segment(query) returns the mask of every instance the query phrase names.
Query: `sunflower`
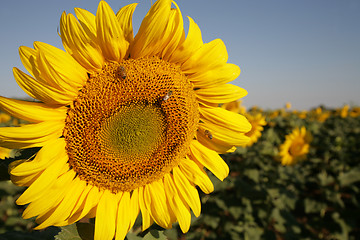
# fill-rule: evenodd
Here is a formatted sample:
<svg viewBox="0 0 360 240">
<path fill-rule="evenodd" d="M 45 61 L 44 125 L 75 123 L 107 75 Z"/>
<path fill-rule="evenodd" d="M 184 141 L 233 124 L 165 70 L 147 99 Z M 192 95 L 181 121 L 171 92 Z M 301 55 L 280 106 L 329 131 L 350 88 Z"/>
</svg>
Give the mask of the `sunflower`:
<svg viewBox="0 0 360 240">
<path fill-rule="evenodd" d="M 0 124 L 3 123 L 7 123 L 11 120 L 11 116 L 5 113 L 2 113 L 1 111 L 0 116 Z"/>
<path fill-rule="evenodd" d="M 222 104 L 222 106 L 221 107 L 229 111 L 230 111 L 244 115 L 246 112 L 246 107 L 242 105 L 242 101 L 241 100 L 237 100 L 232 102 Z"/>
<path fill-rule="evenodd" d="M 291 110 L 292 104 L 290 102 L 286 102 L 285 107 L 285 109 L 289 110 L 290 108 Z"/>
<path fill-rule="evenodd" d="M 310 112 L 311 114 L 312 119 L 313 119 L 322 123 L 325 122 L 326 119 L 330 117 L 331 113 L 328 111 L 323 110 L 323 108 L 322 107 L 318 107 Z"/>
<path fill-rule="evenodd" d="M 285 141 L 280 147 L 280 160 L 283 166 L 284 165 L 293 165 L 297 163 L 297 162 L 305 159 L 308 152 L 309 152 L 310 142 L 312 141 L 312 137 L 310 133 L 311 132 L 306 131 L 306 127 L 300 127 L 302 128 L 297 128 L 293 130 L 290 134 L 286 136 L 286 140 Z"/>
<path fill-rule="evenodd" d="M 345 118 L 348 117 L 349 113 L 350 106 L 347 104 L 343 106 L 343 107 L 336 110 L 337 116 L 338 114 L 341 118 Z"/>
<path fill-rule="evenodd" d="M 261 131 L 263 131 L 263 127 L 267 124 L 265 120 L 265 118 L 258 109 L 252 109 L 252 112 L 247 112 L 245 106 L 241 105 L 242 101 L 239 100 L 235 101 L 223 104 L 222 105 L 221 107 L 227 110 L 244 115 L 248 120 L 252 126 L 250 131 L 244 134 L 250 138 L 250 141 L 243 145 L 244 147 L 247 146 L 252 146 L 258 139 L 261 135 Z"/>
<path fill-rule="evenodd" d="M 256 113 L 252 114 L 250 113 L 246 113 L 245 115 L 252 126 L 251 130 L 244 135 L 248 136 L 250 139 L 250 141 L 243 146 L 251 147 L 261 136 L 261 132 L 264 130 L 263 126 L 265 126 L 267 124 L 265 120 L 265 116 L 264 116 L 260 113 Z"/>
<path fill-rule="evenodd" d="M 238 66 L 227 63 L 228 55 L 224 43 L 219 39 L 203 44 L 200 29 L 190 17 L 187 37 L 184 33 L 182 16 L 177 4 L 170 0 L 159 0 L 151 6 L 134 38 L 131 18 L 137 4 L 126 5 L 115 14 L 105 0 L 99 3 L 96 15 L 82 9 L 75 9 L 75 15 L 63 13 L 60 22 L 60 35 L 66 52 L 42 42 L 34 42 L 34 48 L 20 47 L 20 57 L 30 76 L 15 67 L 13 71 L 16 81 L 28 95 L 40 101 L 30 102 L 0 97 L 0 107 L 9 114 L 32 123 L 20 127 L 2 128 L 0 134 L 0 142 L 3 147 L 20 148 L 40 147 L 35 157 L 14 163 L 10 167 L 11 178 L 14 183 L 29 188 L 16 200 L 19 205 L 29 204 L 23 214 L 24 219 L 36 216 L 37 230 L 51 225 L 60 226 L 71 224 L 85 217 L 95 217 L 95 239 L 123 239 L 141 212 L 142 218 L 142 230 L 147 229 L 153 222 L 165 228 L 170 228 L 177 220 L 183 232 L 189 231 L 191 212 L 198 217 L 201 209 L 197 186 L 205 193 L 213 192 L 213 185 L 206 173 L 205 167 L 222 181 L 228 174 L 229 168 L 218 154 L 235 151 L 235 147 L 245 144 L 250 139 L 244 134 L 252 128 L 244 116 L 219 108 L 220 104 L 231 102 L 244 96 L 248 93 L 242 88 L 227 83 L 238 77 L 240 70 Z"/>
<path fill-rule="evenodd" d="M 356 117 L 360 116 L 360 107 L 353 107 L 349 113 L 350 116 L 352 117 Z"/>
</svg>

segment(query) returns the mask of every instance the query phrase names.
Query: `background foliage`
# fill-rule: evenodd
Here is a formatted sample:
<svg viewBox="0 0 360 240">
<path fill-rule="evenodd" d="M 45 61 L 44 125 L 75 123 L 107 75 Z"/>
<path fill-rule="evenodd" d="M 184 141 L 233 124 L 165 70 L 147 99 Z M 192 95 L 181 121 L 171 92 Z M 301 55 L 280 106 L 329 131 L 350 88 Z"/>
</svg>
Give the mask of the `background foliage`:
<svg viewBox="0 0 360 240">
<path fill-rule="evenodd" d="M 249 114 L 261 112 L 266 118 L 267 123 L 258 142 L 247 148 L 238 148 L 234 154 L 223 155 L 224 160 L 230 165 L 230 176 L 222 182 L 209 173 L 215 186 L 215 191 L 210 195 L 201 194 L 202 213 L 198 219 L 194 217 L 189 232 L 183 235 L 178 226 L 174 224 L 173 229 L 165 230 L 155 225 L 145 232 L 140 232 L 140 218 L 136 223 L 134 228 L 127 236 L 127 240 L 148 239 L 235 239 L 268 239 L 273 240 L 292 239 L 328 239 L 353 240 L 360 239 L 360 119 L 357 108 L 345 107 L 337 110 L 320 108 L 307 112 L 292 111 L 283 109 L 265 112 L 257 108 L 250 109 Z M 15 205 L 16 199 L 24 189 L 15 186 L 7 180 L 6 166 L 12 160 L 32 154 L 36 149 L 31 149 L 30 152 L 12 152 L 11 158 L 1 159 L 0 206 L 0 239 L 55 239 L 92 239 L 93 220 L 83 222 L 61 228 L 51 227 L 41 231 L 33 231 L 34 224 L 33 219 L 24 220 L 20 217 L 24 207 Z M 282 166 L 277 160 L 279 146 L 293 129 L 303 126 L 312 133 L 313 139 L 307 159 L 292 166 Z M 0 124 L 3 126 L 21 124 L 12 118 Z"/>
</svg>

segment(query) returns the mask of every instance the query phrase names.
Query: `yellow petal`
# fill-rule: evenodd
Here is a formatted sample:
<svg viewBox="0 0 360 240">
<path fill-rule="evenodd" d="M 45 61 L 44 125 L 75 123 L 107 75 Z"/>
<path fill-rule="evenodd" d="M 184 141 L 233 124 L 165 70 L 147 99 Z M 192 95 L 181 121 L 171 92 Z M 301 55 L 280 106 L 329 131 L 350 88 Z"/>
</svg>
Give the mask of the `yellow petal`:
<svg viewBox="0 0 360 240">
<path fill-rule="evenodd" d="M 10 172 L 11 175 L 20 176 L 24 176 L 36 174 L 44 170 L 51 164 L 57 161 L 58 157 L 64 155 L 65 151 L 66 142 L 65 142 L 64 138 L 57 138 L 48 141 L 37 153 L 33 160 L 22 161 L 22 163 L 15 166 L 11 167 Z"/>
<path fill-rule="evenodd" d="M 197 141 L 193 140 L 190 146 L 191 154 L 192 159 L 198 161 L 208 169 L 218 178 L 222 181 L 224 178 L 228 176 L 229 170 L 228 166 L 227 165 L 219 155 L 219 154 L 214 151 L 207 148 Z"/>
<path fill-rule="evenodd" d="M 134 191 L 130 198 L 130 192 L 124 192 L 119 204 L 117 216 L 117 224 L 115 240 L 122 240 L 124 239 L 126 235 L 132 227 L 139 213 L 138 195 L 137 191 Z"/>
<path fill-rule="evenodd" d="M 208 133 L 205 132 L 210 130 L 206 129 L 203 129 L 205 128 L 200 127 L 196 133 L 196 139 L 203 145 L 210 149 L 215 151 L 220 154 L 235 152 L 236 148 L 235 146 L 228 143 L 222 141 L 217 138 L 215 138 L 211 135 L 212 136 L 211 140 Z"/>
<path fill-rule="evenodd" d="M 188 17 L 189 19 L 189 27 L 188 34 L 185 40 L 186 41 L 181 42 L 171 56 L 169 60 L 170 62 L 183 64 L 182 63 L 184 62 L 196 51 L 200 48 L 203 44 L 201 33 L 201 31 L 197 24 L 194 22 L 192 18 Z"/>
<path fill-rule="evenodd" d="M 19 52 L 20 58 L 24 66 L 29 73 L 36 79 L 40 82 L 45 82 L 40 76 L 40 72 L 39 72 L 37 60 L 36 61 L 37 50 L 30 48 L 26 46 L 22 46 L 19 48 Z"/>
<path fill-rule="evenodd" d="M 104 190 L 104 194 L 102 195 L 98 205 L 97 207 L 96 216 L 95 227 L 94 240 L 112 240 L 115 234 L 115 228 L 117 208 L 117 199 L 116 195 L 107 190 Z"/>
<path fill-rule="evenodd" d="M 103 191 L 99 191 L 98 187 L 92 186 L 87 196 L 86 197 L 85 203 L 82 211 L 78 219 L 81 219 L 86 216 L 91 215 L 91 211 L 94 210 L 96 210 L 96 206 L 97 206 L 103 194 Z M 72 217 L 70 220 L 73 221 Z"/>
<path fill-rule="evenodd" d="M 228 129 L 231 129 L 231 131 L 242 133 L 246 133 L 250 131 L 252 127 L 248 120 L 242 115 L 234 112 L 229 111 L 225 109 L 217 107 L 215 108 L 208 108 L 203 107 L 199 108 L 201 116 L 201 120 L 206 123 L 218 124 L 220 126 L 225 126 L 227 130 Z"/>
<path fill-rule="evenodd" d="M 197 164 L 186 157 L 179 164 L 179 166 L 183 173 L 187 178 L 191 182 L 199 186 L 202 191 L 207 194 L 211 193 L 214 189 L 214 187 L 211 181 L 205 171 L 201 168 Z"/>
<path fill-rule="evenodd" d="M 57 159 L 41 173 L 41 174 L 26 190 L 22 195 L 18 198 L 17 203 L 21 205 L 24 205 L 31 202 L 36 200 L 53 185 L 58 176 L 67 171 L 68 167 L 66 163 L 68 160 L 68 158 L 65 152 L 59 156 L 57 156 Z"/>
<path fill-rule="evenodd" d="M 27 219 L 35 216 L 39 215 L 40 217 L 45 215 L 52 209 L 57 206 L 57 205 L 63 198 L 68 186 L 74 178 L 76 173 L 71 169 L 60 176 L 56 179 L 53 185 L 48 191 L 43 193 L 40 198 L 30 203 L 24 211 L 23 214 L 23 218 Z M 15 202 L 19 205 L 18 201 Z"/>
<path fill-rule="evenodd" d="M 223 41 L 219 39 L 214 40 L 205 44 L 199 49 L 193 53 L 191 57 L 184 62 L 181 67 L 182 71 L 186 74 L 194 74 L 192 73 L 207 71 L 227 62 L 228 58 L 227 50 Z"/>
<path fill-rule="evenodd" d="M 160 181 L 155 181 L 151 183 L 146 185 L 145 186 L 144 194 L 145 204 L 147 209 L 154 220 L 157 224 L 165 228 L 167 228 L 171 226 L 169 211 L 167 207 L 168 207 L 166 203 L 166 196 L 163 183 Z"/>
<path fill-rule="evenodd" d="M 57 226 L 68 218 L 70 214 L 72 209 L 76 203 L 79 199 L 80 196 L 86 185 L 85 181 L 80 180 L 80 178 L 76 177 L 68 186 L 67 190 L 64 195 L 64 197 L 61 202 L 57 205 L 54 211 L 49 214 L 46 218 L 40 225 L 36 227 L 36 229 L 40 229 L 53 225 Z"/>
<path fill-rule="evenodd" d="M 118 22 L 120 26 L 123 31 L 126 41 L 128 41 L 131 45 L 134 39 L 133 32 L 132 19 L 133 13 L 138 3 L 132 3 L 134 4 L 130 4 L 123 7 L 118 11 L 116 15 Z"/>
<path fill-rule="evenodd" d="M 130 193 L 128 192 L 124 192 L 119 204 L 117 216 L 116 233 L 115 239 L 121 239 L 121 240 L 125 239 L 125 237 L 129 229 L 130 221 L 130 217 L 128 213 L 128 210 L 133 206 L 130 206 Z"/>
<path fill-rule="evenodd" d="M 15 79 L 21 88 L 31 97 L 39 100 L 47 104 L 52 105 L 68 105 L 76 98 L 77 94 L 73 92 L 65 92 L 55 88 L 45 83 L 41 83 L 34 79 L 17 68 L 13 68 L 13 72 Z"/>
<path fill-rule="evenodd" d="M 104 58 L 100 48 L 94 39 L 90 37 L 94 36 L 86 33 L 86 32 L 80 24 L 72 14 L 68 14 L 67 16 L 65 12 L 61 15 L 60 25 L 60 29 L 62 41 L 65 48 L 68 53 L 80 64 L 89 71 L 98 71 L 102 69 L 104 62 Z"/>
<path fill-rule="evenodd" d="M 85 218 L 95 218 L 96 216 L 97 206 L 96 206 L 91 209 L 90 210 L 88 213 L 88 214 L 85 215 Z"/>
<path fill-rule="evenodd" d="M 36 172 L 38 173 L 31 174 L 24 176 L 20 176 L 10 175 L 10 179 L 15 185 L 19 186 L 23 186 L 27 187 L 31 185 L 39 176 L 42 173 Z"/>
<path fill-rule="evenodd" d="M 130 204 L 131 207 L 129 215 L 131 216 L 129 229 L 132 228 L 132 227 L 134 224 L 138 215 L 139 215 L 140 208 L 139 203 L 139 194 L 138 189 L 134 189 L 131 195 Z"/>
<path fill-rule="evenodd" d="M 69 216 L 69 218 L 64 221 L 64 225 L 69 225 L 81 219 L 80 216 L 83 211 L 84 207 L 85 207 L 86 199 L 90 191 L 93 187 L 92 185 L 88 184 L 87 183 L 81 192 L 78 197 L 78 200 L 74 205 Z"/>
<path fill-rule="evenodd" d="M 82 88 L 88 78 L 86 70 L 73 58 L 67 53 L 55 47 L 45 43 L 39 42 L 34 42 L 35 49 L 38 49 L 37 60 L 41 78 L 46 80 L 52 87 L 61 89 L 77 93 L 80 88 Z"/>
<path fill-rule="evenodd" d="M 113 11 L 108 4 L 104 1 L 100 1 L 97 12 L 96 17 L 96 21 L 97 37 L 99 44 L 106 59 L 113 61 L 119 61 L 124 58 L 130 44 L 125 40 L 124 33 L 120 26 L 116 17 Z"/>
<path fill-rule="evenodd" d="M 175 184 L 178 190 L 178 192 L 190 207 L 195 215 L 197 218 L 200 214 L 201 210 L 201 206 L 199 197 L 197 189 L 189 181 L 184 175 L 178 167 L 174 167 L 176 168 L 173 168 L 173 175 Z"/>
<path fill-rule="evenodd" d="M 142 217 L 142 231 L 146 230 L 148 228 L 152 225 L 153 221 L 147 208 L 145 204 L 145 199 L 144 195 L 145 187 L 140 187 L 138 188 L 139 198 L 139 206 L 141 211 Z"/>
<path fill-rule="evenodd" d="M 64 123 L 63 121 L 48 121 L 34 124 L 29 124 L 19 127 L 5 127 L 1 128 L 0 135 L 0 146 L 18 149 L 34 147 L 41 147 L 49 140 L 60 137 L 62 134 Z"/>
<path fill-rule="evenodd" d="M 220 126 L 216 124 L 210 122 L 206 122 L 208 123 L 199 123 L 199 130 L 197 131 L 203 131 L 208 137 L 210 141 L 217 140 L 219 140 L 232 146 L 242 146 L 248 142 L 250 138 L 246 136 L 245 133 L 239 131 L 231 128 L 229 128 L 226 126 Z M 211 134 L 211 137 L 208 136 Z"/>
<path fill-rule="evenodd" d="M 236 79 L 240 74 L 240 69 L 237 65 L 228 63 L 224 64 L 222 64 L 216 67 L 211 68 L 206 70 L 207 71 L 202 71 L 189 75 L 188 78 L 194 85 L 194 88 L 200 88 L 213 87 L 230 82 Z"/>
<path fill-rule="evenodd" d="M 168 60 L 172 54 L 178 47 L 181 41 L 183 41 L 185 35 L 184 31 L 182 14 L 178 6 L 175 2 L 173 2 L 176 7 L 175 9 L 171 9 L 167 29 L 164 31 L 169 34 L 166 45 L 164 47 L 162 51 L 161 56 L 163 59 Z"/>
<path fill-rule="evenodd" d="M 164 47 L 167 43 L 167 40 L 170 34 L 170 31 L 165 31 L 169 20 L 171 9 L 171 0 L 157 0 L 152 6 L 147 14 L 144 18 L 142 22 L 138 32 L 135 37 L 134 42 L 130 51 L 131 57 L 135 59 L 148 56 L 150 57 L 161 53 Z"/>
<path fill-rule="evenodd" d="M 96 40 L 96 26 L 95 15 L 94 15 L 90 12 L 84 9 L 79 8 L 75 8 L 75 13 L 78 19 L 86 34 L 87 35 L 88 35 L 90 39 L 94 39 L 95 42 Z"/>
<path fill-rule="evenodd" d="M 229 84 L 222 84 L 224 85 L 220 85 L 212 87 L 205 88 L 201 88 L 195 91 L 197 98 L 201 101 L 220 104 L 222 103 L 226 103 L 234 101 L 239 99 L 247 95 L 247 91 L 246 90 L 235 85 Z"/>
<path fill-rule="evenodd" d="M 179 194 L 178 192 L 171 174 L 166 174 L 164 177 L 164 184 L 165 190 L 167 194 L 170 208 L 174 213 L 179 223 L 181 229 L 183 233 L 187 232 L 189 229 L 191 221 L 191 215 L 190 210 L 187 204 L 183 204 L 185 203 L 180 199 Z"/>
<path fill-rule="evenodd" d="M 52 107 L 41 103 L 25 101 L 7 98 L 0 96 L 0 108 L 4 111 L 13 116 L 30 122 L 38 122 L 47 121 L 60 120 L 64 120 L 66 117 L 67 107 Z"/>
</svg>

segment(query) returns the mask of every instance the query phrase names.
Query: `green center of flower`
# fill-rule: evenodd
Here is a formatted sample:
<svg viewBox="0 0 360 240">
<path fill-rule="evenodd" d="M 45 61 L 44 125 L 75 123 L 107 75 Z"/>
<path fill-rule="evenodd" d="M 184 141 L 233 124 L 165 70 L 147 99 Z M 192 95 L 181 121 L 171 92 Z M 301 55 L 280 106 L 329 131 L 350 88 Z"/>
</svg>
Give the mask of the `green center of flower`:
<svg viewBox="0 0 360 240">
<path fill-rule="evenodd" d="M 174 167 L 187 155 L 190 144 L 194 137 L 199 119 L 198 105 L 192 85 L 177 65 L 153 57 L 153 58 L 130 59 L 117 63 L 108 63 L 100 73 L 92 74 L 74 102 L 69 108 L 63 135 L 66 141 L 66 150 L 69 157 L 69 164 L 81 179 L 102 189 L 108 189 L 115 193 L 121 191 L 131 191 L 136 188 L 160 179 Z"/>
<path fill-rule="evenodd" d="M 303 149 L 305 144 L 303 140 L 303 139 L 300 138 L 295 140 L 294 141 L 290 147 L 289 151 L 291 155 L 292 156 L 296 157 L 302 155 L 303 153 Z"/>
<path fill-rule="evenodd" d="M 122 155 L 124 159 L 126 158 L 130 161 L 132 160 L 151 156 L 155 150 L 164 138 L 165 132 L 165 126 L 166 124 L 164 116 L 160 109 L 151 105 L 138 105 L 132 106 L 123 107 L 119 112 L 106 119 L 99 132 L 99 138 L 104 154 L 108 154 L 110 157 L 115 156 Z"/>
</svg>

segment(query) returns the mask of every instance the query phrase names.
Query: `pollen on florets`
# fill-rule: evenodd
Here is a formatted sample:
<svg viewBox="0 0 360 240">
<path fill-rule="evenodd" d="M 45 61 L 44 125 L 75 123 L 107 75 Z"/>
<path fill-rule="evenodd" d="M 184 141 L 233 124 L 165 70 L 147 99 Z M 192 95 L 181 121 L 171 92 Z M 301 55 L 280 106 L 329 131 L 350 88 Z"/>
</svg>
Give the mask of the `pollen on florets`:
<svg viewBox="0 0 360 240">
<path fill-rule="evenodd" d="M 64 133 L 70 166 L 75 170 L 80 178 L 96 186 L 116 192 L 121 191 L 130 191 L 138 187 L 159 179 L 177 165 L 180 160 L 185 157 L 195 133 L 199 119 L 198 104 L 191 84 L 178 66 L 154 57 L 155 58 L 128 59 L 118 63 L 107 63 L 102 71 L 91 75 L 88 81 L 68 111 Z"/>
</svg>

